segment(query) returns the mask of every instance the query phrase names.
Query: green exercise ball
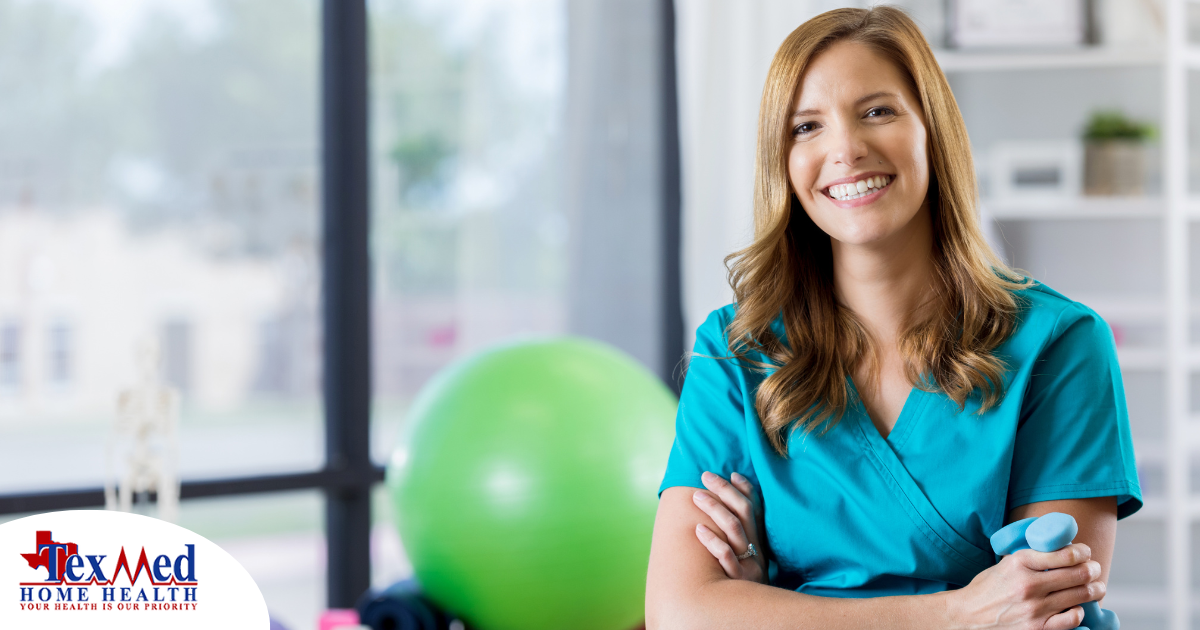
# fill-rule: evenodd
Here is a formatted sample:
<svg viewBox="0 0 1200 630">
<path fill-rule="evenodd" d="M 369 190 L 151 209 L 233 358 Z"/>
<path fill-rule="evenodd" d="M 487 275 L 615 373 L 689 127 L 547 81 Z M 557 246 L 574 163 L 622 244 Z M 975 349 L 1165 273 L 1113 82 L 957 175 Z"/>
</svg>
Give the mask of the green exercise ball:
<svg viewBox="0 0 1200 630">
<path fill-rule="evenodd" d="M 432 600 L 480 630 L 630 630 L 642 621 L 647 564 L 657 496 L 674 435 L 675 396 L 652 374 L 620 351 L 594 341 L 570 337 L 525 341 L 486 350 L 449 366 L 428 384 L 413 403 L 405 434 L 389 465 L 387 477 L 401 539 L 419 582 Z"/>
</svg>

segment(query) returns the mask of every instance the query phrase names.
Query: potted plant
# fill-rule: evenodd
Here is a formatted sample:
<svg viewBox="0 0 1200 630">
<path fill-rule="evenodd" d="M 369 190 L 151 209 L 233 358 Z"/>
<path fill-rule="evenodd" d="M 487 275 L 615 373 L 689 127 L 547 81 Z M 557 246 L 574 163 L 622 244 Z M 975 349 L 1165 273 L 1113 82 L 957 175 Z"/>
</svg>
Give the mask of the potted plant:
<svg viewBox="0 0 1200 630">
<path fill-rule="evenodd" d="M 1144 193 L 1146 186 L 1146 142 L 1155 136 L 1154 127 L 1147 123 L 1130 120 L 1122 112 L 1109 110 L 1094 112 L 1084 132 L 1084 192 L 1088 195 L 1139 195 Z"/>
</svg>

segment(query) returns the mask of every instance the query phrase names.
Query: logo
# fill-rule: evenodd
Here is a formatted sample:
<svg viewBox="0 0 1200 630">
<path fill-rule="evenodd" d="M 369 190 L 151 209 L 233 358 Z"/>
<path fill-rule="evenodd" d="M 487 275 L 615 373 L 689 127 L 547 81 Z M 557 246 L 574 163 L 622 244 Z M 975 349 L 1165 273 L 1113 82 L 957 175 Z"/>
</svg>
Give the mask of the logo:
<svg viewBox="0 0 1200 630">
<path fill-rule="evenodd" d="M 195 611 L 198 607 L 199 582 L 196 578 L 196 544 L 183 544 L 184 552 L 177 555 L 158 554 L 152 564 L 145 547 L 141 548 L 135 568 L 131 571 L 125 547 L 121 547 L 111 568 L 106 568 L 105 561 L 109 554 L 82 554 L 76 542 L 55 542 L 50 530 L 38 530 L 35 537 L 35 552 L 19 554 L 34 571 L 45 570 L 43 581 L 24 581 L 19 583 L 21 610 L 114 610 L 187 611 Z"/>
<path fill-rule="evenodd" d="M 270 624 L 265 601 L 250 575 L 228 552 L 202 536 L 176 525 L 142 515 L 100 510 L 48 512 L 0 524 L 0 630 L 162 630 L 261 630 Z"/>
</svg>

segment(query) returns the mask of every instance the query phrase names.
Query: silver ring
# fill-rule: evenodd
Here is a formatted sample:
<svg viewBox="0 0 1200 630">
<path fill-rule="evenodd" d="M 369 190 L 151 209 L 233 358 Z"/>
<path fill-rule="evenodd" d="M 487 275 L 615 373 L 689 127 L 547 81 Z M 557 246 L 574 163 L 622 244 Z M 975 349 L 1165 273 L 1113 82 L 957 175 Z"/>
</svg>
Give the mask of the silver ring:
<svg viewBox="0 0 1200 630">
<path fill-rule="evenodd" d="M 748 543 L 748 547 L 746 552 L 737 556 L 737 558 L 739 561 L 747 559 L 753 557 L 757 555 L 757 551 L 753 543 Z"/>
</svg>

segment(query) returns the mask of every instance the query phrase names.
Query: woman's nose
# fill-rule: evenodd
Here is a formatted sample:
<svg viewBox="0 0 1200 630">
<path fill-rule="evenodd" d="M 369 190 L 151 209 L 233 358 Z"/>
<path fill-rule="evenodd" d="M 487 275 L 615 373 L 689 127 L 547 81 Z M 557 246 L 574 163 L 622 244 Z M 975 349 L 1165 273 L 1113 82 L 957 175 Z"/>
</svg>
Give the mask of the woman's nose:
<svg viewBox="0 0 1200 630">
<path fill-rule="evenodd" d="M 855 126 L 841 126 L 835 133 L 830 134 L 833 144 L 831 148 L 830 155 L 834 162 L 848 166 L 854 166 L 858 161 L 867 156 L 869 151 L 866 143 Z"/>
</svg>

